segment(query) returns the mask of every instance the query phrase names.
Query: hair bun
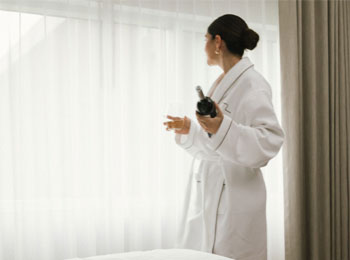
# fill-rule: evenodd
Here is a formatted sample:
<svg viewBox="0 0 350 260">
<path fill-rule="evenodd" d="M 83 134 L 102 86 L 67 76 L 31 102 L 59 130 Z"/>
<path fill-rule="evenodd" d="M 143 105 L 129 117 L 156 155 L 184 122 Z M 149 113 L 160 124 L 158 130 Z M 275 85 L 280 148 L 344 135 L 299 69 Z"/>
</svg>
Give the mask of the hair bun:
<svg viewBox="0 0 350 260">
<path fill-rule="evenodd" d="M 256 47 L 259 40 L 259 35 L 254 31 L 248 28 L 242 33 L 242 41 L 244 48 L 251 50 L 252 50 Z"/>
</svg>

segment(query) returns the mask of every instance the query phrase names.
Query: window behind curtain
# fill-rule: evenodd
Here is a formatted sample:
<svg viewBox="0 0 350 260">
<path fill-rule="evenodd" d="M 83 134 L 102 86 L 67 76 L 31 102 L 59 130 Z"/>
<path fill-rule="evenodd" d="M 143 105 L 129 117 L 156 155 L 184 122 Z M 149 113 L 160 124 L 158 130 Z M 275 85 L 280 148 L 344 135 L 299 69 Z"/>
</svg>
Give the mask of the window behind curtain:
<svg viewBox="0 0 350 260">
<path fill-rule="evenodd" d="M 1 3 L 0 82 L 0 259 L 61 259 L 136 250 L 173 247 L 185 181 L 192 159 L 175 144 L 172 133 L 165 132 L 162 123 L 169 103 L 182 104 L 184 113 L 193 118 L 197 98 L 194 88 L 200 84 L 206 92 L 221 71 L 217 68 L 207 66 L 204 50 L 204 36 L 207 27 L 217 16 L 230 12 L 241 16 L 261 37 L 258 48 L 247 54 L 272 85 L 275 110 L 280 116 L 277 2 L 197 1 L 99 1 L 47 1 L 43 4 L 27 1 Z M 281 154 L 263 169 L 268 191 L 269 259 L 280 259 L 283 251 L 283 203 Z"/>
</svg>

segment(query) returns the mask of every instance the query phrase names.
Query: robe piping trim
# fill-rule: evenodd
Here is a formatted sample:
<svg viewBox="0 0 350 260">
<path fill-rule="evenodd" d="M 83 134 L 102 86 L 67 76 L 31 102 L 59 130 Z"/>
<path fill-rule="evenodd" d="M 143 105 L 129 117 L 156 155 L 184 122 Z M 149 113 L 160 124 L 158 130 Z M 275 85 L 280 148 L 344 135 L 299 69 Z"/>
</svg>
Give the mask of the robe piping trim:
<svg viewBox="0 0 350 260">
<path fill-rule="evenodd" d="M 222 187 L 219 198 L 219 200 L 216 211 L 215 227 L 214 237 L 211 251 L 213 254 L 214 252 L 214 248 L 216 240 L 217 232 L 217 227 L 218 217 L 219 205 L 220 205 L 223 192 L 223 186 Z M 225 185 L 225 181 L 224 179 L 223 184 L 224 185 Z"/>
<path fill-rule="evenodd" d="M 253 64 L 252 64 L 249 66 L 241 72 L 238 76 L 225 91 L 222 95 L 220 99 L 217 103 L 219 104 L 226 96 L 226 93 L 232 88 L 234 84 L 244 73 L 245 72 L 249 69 L 255 65 Z"/>
<path fill-rule="evenodd" d="M 220 143 L 215 149 L 215 151 L 221 146 L 227 135 L 232 125 L 232 118 L 229 126 L 225 134 Z"/>
</svg>

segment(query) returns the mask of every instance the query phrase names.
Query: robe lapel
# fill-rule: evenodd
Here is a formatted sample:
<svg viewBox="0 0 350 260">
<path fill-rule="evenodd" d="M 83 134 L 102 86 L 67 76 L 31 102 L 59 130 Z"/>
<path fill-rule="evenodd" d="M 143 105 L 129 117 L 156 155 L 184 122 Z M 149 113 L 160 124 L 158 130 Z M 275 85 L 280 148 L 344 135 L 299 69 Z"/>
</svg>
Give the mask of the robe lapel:
<svg viewBox="0 0 350 260">
<path fill-rule="evenodd" d="M 212 96 L 212 98 L 215 102 L 219 104 L 220 102 L 232 86 L 237 79 L 248 69 L 254 66 L 248 57 L 244 57 L 228 71 L 224 77 L 216 88 Z M 212 88 L 216 86 L 212 86 Z"/>
</svg>

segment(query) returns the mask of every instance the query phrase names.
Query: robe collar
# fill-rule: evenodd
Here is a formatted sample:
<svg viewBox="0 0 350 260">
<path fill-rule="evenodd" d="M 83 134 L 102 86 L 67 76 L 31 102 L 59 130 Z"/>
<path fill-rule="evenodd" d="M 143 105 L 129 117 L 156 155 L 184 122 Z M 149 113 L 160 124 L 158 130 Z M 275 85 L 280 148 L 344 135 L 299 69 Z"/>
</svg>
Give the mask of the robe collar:
<svg viewBox="0 0 350 260">
<path fill-rule="evenodd" d="M 245 71 L 254 66 L 254 65 L 250 60 L 248 57 L 243 57 L 240 61 L 233 66 L 226 74 L 217 86 L 212 96 L 212 98 L 215 102 L 219 104 L 222 99 L 226 96 L 226 94 L 236 81 Z M 215 86 L 215 82 L 212 87 L 213 89 Z"/>
</svg>

